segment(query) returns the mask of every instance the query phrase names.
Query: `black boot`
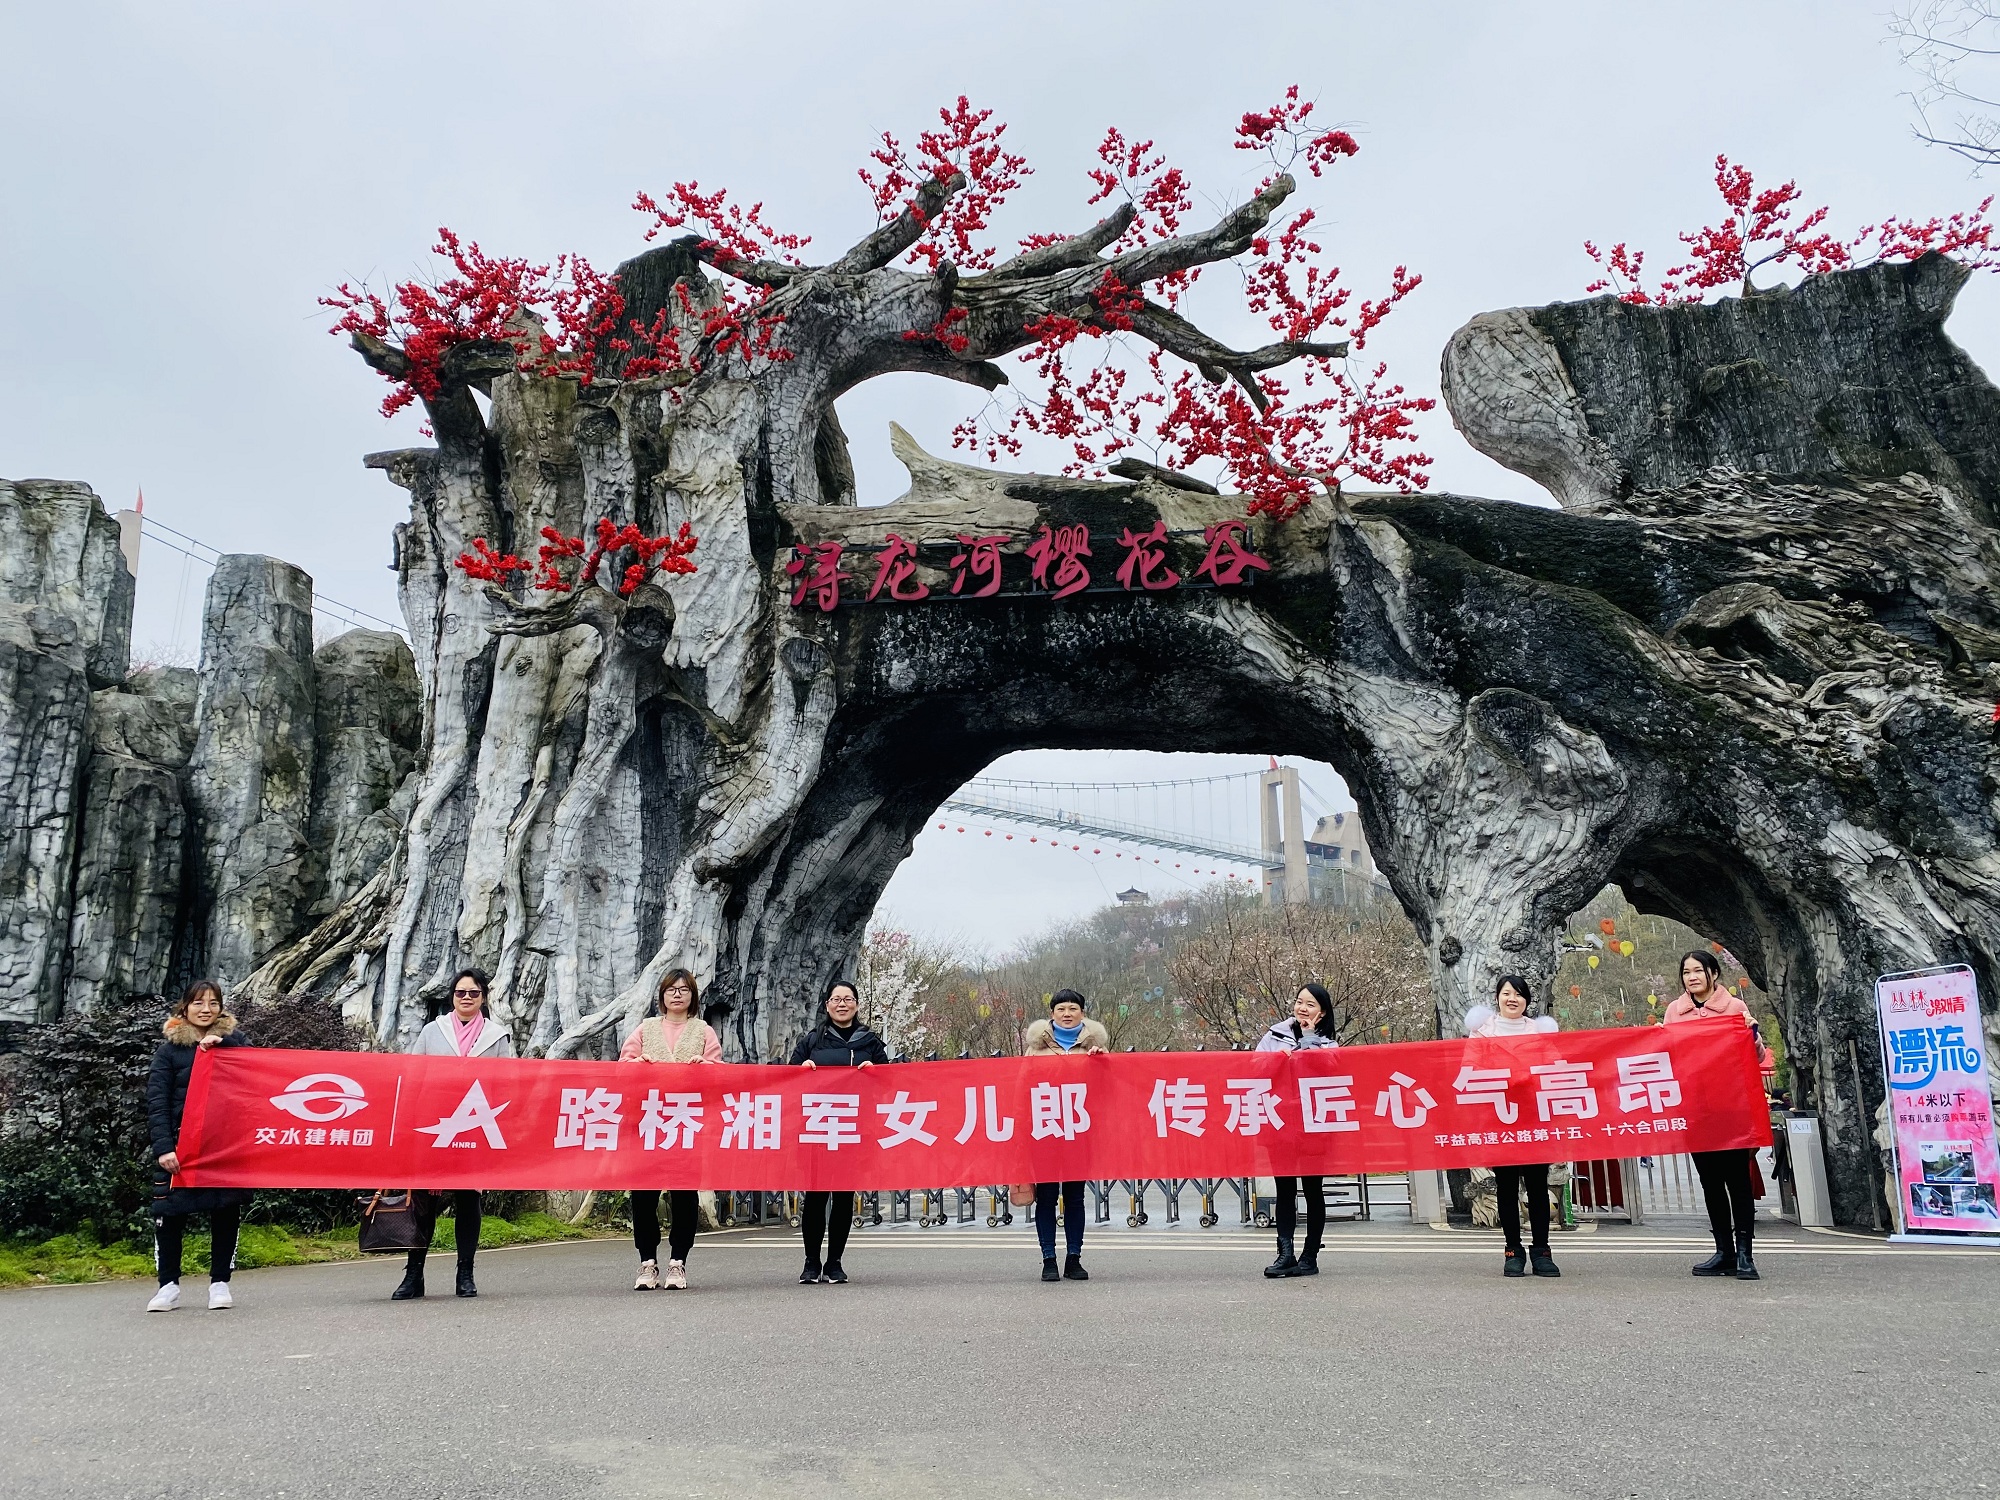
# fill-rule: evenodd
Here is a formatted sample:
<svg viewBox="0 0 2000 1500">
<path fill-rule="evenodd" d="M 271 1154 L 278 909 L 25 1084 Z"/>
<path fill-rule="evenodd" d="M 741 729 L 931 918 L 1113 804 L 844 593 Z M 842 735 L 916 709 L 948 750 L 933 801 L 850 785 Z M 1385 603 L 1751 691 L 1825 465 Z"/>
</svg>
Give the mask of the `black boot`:
<svg viewBox="0 0 2000 1500">
<path fill-rule="evenodd" d="M 1526 1273 L 1526 1255 L 1519 1245 L 1510 1245 L 1506 1247 L 1503 1275 L 1510 1278 L 1523 1277 Z"/>
<path fill-rule="evenodd" d="M 1058 1283 L 1061 1279 L 1061 1274 L 1058 1268 L 1058 1262 L 1054 1256 L 1044 1257 L 1042 1264 L 1041 1280 L 1046 1283 Z"/>
<path fill-rule="evenodd" d="M 1288 1277 L 1316 1276 L 1319 1272 L 1317 1258 L 1320 1247 L 1319 1243 L 1309 1236 L 1303 1252 L 1295 1264 L 1283 1274 Z"/>
<path fill-rule="evenodd" d="M 456 1296 L 463 1298 L 477 1297 L 478 1293 L 474 1279 L 472 1259 L 463 1258 L 458 1261 L 456 1281 Z"/>
<path fill-rule="evenodd" d="M 1747 1232 L 1735 1235 L 1735 1278 L 1743 1280 L 1757 1280 L 1761 1279 L 1752 1255 L 1753 1235 Z"/>
<path fill-rule="evenodd" d="M 1090 1279 L 1088 1273 L 1083 1266 L 1079 1254 L 1070 1254 L 1066 1258 L 1063 1272 L 1065 1279 L 1084 1281 Z"/>
<path fill-rule="evenodd" d="M 1292 1235 L 1280 1232 L 1277 1237 L 1277 1257 L 1262 1273 L 1269 1278 L 1280 1278 L 1286 1276 L 1297 1261 L 1294 1251 Z"/>
<path fill-rule="evenodd" d="M 1696 1264 L 1692 1269 L 1692 1275 L 1699 1277 L 1721 1277 L 1736 1274 L 1736 1254 L 1726 1235 L 1718 1233 L 1715 1237 L 1717 1249 L 1715 1255 Z"/>
<path fill-rule="evenodd" d="M 1549 1278 L 1560 1277 L 1561 1274 L 1552 1257 L 1549 1247 L 1545 1245 L 1531 1246 L 1530 1255 L 1533 1276 Z"/>
<path fill-rule="evenodd" d="M 403 1300 L 422 1299 L 425 1295 L 424 1269 L 421 1260 L 409 1264 L 402 1282 L 392 1293 L 392 1300 Z"/>
</svg>

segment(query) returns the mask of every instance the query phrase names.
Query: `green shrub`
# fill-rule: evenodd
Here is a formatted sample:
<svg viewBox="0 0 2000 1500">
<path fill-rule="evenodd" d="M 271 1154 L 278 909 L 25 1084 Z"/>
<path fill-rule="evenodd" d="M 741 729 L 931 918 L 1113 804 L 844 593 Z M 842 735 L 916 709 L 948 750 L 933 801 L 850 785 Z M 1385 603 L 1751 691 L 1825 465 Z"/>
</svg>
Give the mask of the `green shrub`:
<svg viewBox="0 0 2000 1500">
<path fill-rule="evenodd" d="M 99 1243 L 113 1243 L 144 1230 L 144 1211 L 150 1199 L 151 1155 L 144 1100 L 145 1080 L 167 1006 L 158 996 L 131 996 L 27 1030 L 15 1062 L 6 1072 L 0 1110 L 6 1121 L 6 1138 L 0 1141 L 0 1236 L 47 1237 L 82 1227 Z"/>
</svg>

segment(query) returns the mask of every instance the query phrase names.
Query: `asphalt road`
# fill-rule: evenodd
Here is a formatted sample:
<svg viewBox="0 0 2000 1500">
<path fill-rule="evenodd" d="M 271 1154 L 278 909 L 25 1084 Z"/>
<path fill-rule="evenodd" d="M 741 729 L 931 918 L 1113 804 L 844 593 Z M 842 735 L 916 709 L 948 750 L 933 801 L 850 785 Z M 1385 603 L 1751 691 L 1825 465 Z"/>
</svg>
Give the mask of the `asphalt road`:
<svg viewBox="0 0 2000 1500">
<path fill-rule="evenodd" d="M 845 1287 L 798 1287 L 795 1242 L 777 1229 L 704 1236 L 691 1257 L 692 1291 L 633 1294 L 630 1247 L 603 1241 L 482 1254 L 479 1300 L 390 1304 L 397 1268 L 381 1261 L 239 1273 L 235 1310 L 210 1314 L 199 1277 L 175 1314 L 143 1314 L 148 1289 L 131 1283 L 0 1293 L 0 1494 L 25 1497 L 574 1497 L 1117 1496 L 1621 1497 L 1972 1496 L 1995 1492 L 1991 1425 L 2000 1414 L 2000 1252 L 1947 1251 L 1796 1232 L 1760 1243 L 1761 1283 L 1695 1281 L 1686 1268 L 1702 1249 L 1687 1229 L 1611 1229 L 1557 1237 L 1562 1281 L 1502 1281 L 1493 1236 L 1352 1224 L 1335 1228 L 1319 1279 L 1264 1282 L 1267 1236 L 1219 1230 L 1098 1231 L 1087 1249 L 1090 1283 L 1040 1284 L 1038 1258 L 1020 1228 L 858 1231 Z"/>
</svg>

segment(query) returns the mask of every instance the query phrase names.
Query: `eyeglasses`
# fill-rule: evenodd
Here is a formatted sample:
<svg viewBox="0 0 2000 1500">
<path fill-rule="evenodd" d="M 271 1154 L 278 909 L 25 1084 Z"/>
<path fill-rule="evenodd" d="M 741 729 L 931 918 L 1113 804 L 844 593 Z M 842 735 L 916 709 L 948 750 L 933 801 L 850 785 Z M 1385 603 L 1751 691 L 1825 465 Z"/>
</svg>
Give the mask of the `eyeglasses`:
<svg viewBox="0 0 2000 1500">
<path fill-rule="evenodd" d="M 688 986 L 684 984 L 675 984 L 667 987 L 665 993 L 674 994 L 692 994 L 693 990 Z"/>
</svg>

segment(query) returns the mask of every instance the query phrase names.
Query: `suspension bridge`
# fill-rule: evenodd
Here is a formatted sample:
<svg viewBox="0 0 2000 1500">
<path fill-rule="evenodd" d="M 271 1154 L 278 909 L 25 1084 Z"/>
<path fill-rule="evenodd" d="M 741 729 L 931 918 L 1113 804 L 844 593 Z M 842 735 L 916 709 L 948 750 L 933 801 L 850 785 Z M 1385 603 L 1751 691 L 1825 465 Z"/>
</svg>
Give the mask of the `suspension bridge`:
<svg viewBox="0 0 2000 1500">
<path fill-rule="evenodd" d="M 1353 814 L 1302 779 L 1297 768 L 1272 761 L 1268 769 L 1174 779 L 1085 782 L 979 778 L 965 784 L 939 808 L 939 831 L 1003 832 L 1005 838 L 1100 855 L 1113 843 L 1113 856 L 1199 874 L 1233 877 L 1253 871 L 1268 901 L 1359 903 L 1386 894 Z M 1306 823 L 1307 803 L 1314 805 L 1314 822 Z M 1033 830 L 1021 836 L 1007 829 Z"/>
</svg>

